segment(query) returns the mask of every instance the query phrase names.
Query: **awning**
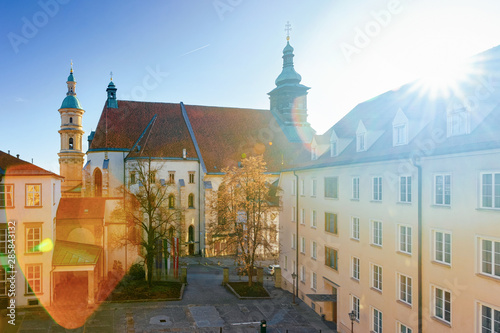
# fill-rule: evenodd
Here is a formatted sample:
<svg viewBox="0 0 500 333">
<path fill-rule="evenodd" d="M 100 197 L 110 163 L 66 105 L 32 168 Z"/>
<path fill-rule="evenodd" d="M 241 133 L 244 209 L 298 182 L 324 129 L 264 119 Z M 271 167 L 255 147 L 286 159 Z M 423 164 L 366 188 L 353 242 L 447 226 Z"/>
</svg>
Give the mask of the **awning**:
<svg viewBox="0 0 500 333">
<path fill-rule="evenodd" d="M 337 302 L 337 295 L 329 294 L 306 294 L 306 296 L 310 298 L 312 301 L 317 302 Z"/>
<path fill-rule="evenodd" d="M 56 240 L 53 252 L 53 256 L 52 263 L 54 266 L 79 265 L 96 265 L 102 250 L 103 249 L 99 246 L 81 243 L 72 242 L 66 241 Z"/>
</svg>

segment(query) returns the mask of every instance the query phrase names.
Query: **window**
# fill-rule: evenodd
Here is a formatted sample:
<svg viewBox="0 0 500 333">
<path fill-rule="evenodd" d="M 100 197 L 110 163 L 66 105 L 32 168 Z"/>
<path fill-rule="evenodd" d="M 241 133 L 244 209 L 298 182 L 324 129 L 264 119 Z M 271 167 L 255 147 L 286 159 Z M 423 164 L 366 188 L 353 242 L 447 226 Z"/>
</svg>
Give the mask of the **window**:
<svg viewBox="0 0 500 333">
<path fill-rule="evenodd" d="M 14 207 L 14 185 L 8 184 L 0 184 L 0 208 L 13 207 Z"/>
<path fill-rule="evenodd" d="M 291 194 L 294 195 L 296 194 L 296 179 L 292 179 L 291 190 Z"/>
<path fill-rule="evenodd" d="M 315 147 L 311 147 L 311 160 L 316 160 L 318 158 L 317 155 L 317 148 Z"/>
<path fill-rule="evenodd" d="M 149 182 L 150 184 L 154 184 L 156 181 L 156 172 L 153 171 L 149 173 Z"/>
<path fill-rule="evenodd" d="M 40 207 L 41 205 L 41 184 L 27 184 L 26 187 L 26 206 L 31 207 Z"/>
<path fill-rule="evenodd" d="M 332 198 L 337 199 L 338 197 L 338 177 L 327 177 L 324 179 L 325 187 L 325 197 L 328 198 Z"/>
<path fill-rule="evenodd" d="M 291 248 L 294 249 L 296 248 L 296 234 L 294 234 L 296 233 L 292 234 L 292 240 L 291 238 L 292 245 L 291 243 Z"/>
<path fill-rule="evenodd" d="M 413 333 L 413 330 L 407 326 L 403 324 L 398 322 L 397 325 L 398 329 L 397 333 Z"/>
<path fill-rule="evenodd" d="M 356 257 L 352 257 L 351 270 L 351 277 L 359 281 L 360 277 L 360 259 Z"/>
<path fill-rule="evenodd" d="M 448 114 L 447 125 L 447 129 L 448 137 L 451 136 L 466 134 L 468 133 L 468 112 L 462 108 L 458 111 L 453 112 Z"/>
<path fill-rule="evenodd" d="M 301 282 L 305 282 L 305 277 L 306 273 L 305 266 L 302 265 L 301 267 L 300 274 L 300 280 Z"/>
<path fill-rule="evenodd" d="M 318 289 L 317 288 L 317 274 L 313 272 L 312 271 L 311 278 L 311 288 L 314 290 Z"/>
<path fill-rule="evenodd" d="M 338 152 L 337 154 L 337 141 L 332 141 L 330 144 L 330 149 L 331 157 L 333 157 L 337 156 Z"/>
<path fill-rule="evenodd" d="M 317 194 L 317 180 L 315 179 L 314 178 L 311 182 L 311 196 L 315 197 Z"/>
<path fill-rule="evenodd" d="M 481 176 L 481 208 L 500 208 L 500 173 L 483 173 Z"/>
<path fill-rule="evenodd" d="M 362 133 L 357 135 L 357 150 L 358 152 L 363 151 L 365 151 L 365 133 Z"/>
<path fill-rule="evenodd" d="M 303 208 L 302 207 L 301 212 L 300 223 L 303 224 L 305 224 L 305 209 Z"/>
<path fill-rule="evenodd" d="M 481 261 L 480 259 L 481 267 L 481 273 L 497 278 L 500 278 L 500 241 L 495 241 L 487 239 L 481 239 L 480 241 L 481 253 L 480 251 Z"/>
<path fill-rule="evenodd" d="M 489 307 L 485 305 L 481 305 L 481 313 L 480 311 L 481 318 L 480 323 L 481 333 L 495 333 L 500 332 L 500 310 Z"/>
<path fill-rule="evenodd" d="M 195 172 L 190 172 L 188 173 L 189 177 L 189 182 L 190 184 L 194 184 L 195 182 Z"/>
<path fill-rule="evenodd" d="M 382 291 L 382 267 L 378 265 L 373 264 L 371 265 L 372 271 L 372 288 L 373 288 L 379 291 Z"/>
<path fill-rule="evenodd" d="M 174 184 L 175 182 L 175 171 L 169 171 L 169 184 Z"/>
<path fill-rule="evenodd" d="M 316 210 L 312 210 L 311 217 L 311 227 L 316 228 L 317 226 L 317 214 Z"/>
<path fill-rule="evenodd" d="M 449 265 L 451 264 L 451 234 L 449 233 L 438 231 L 434 231 L 434 260 L 437 262 Z"/>
<path fill-rule="evenodd" d="M 400 225 L 398 226 L 399 242 L 399 251 L 404 253 L 411 254 L 412 252 L 412 229 L 410 226 Z"/>
<path fill-rule="evenodd" d="M 435 198 L 434 203 L 437 205 L 451 205 L 451 175 L 439 174 L 441 175 L 435 175 Z"/>
<path fill-rule="evenodd" d="M 296 221 L 296 208 L 294 205 L 292 208 L 292 217 L 291 221 L 294 222 Z"/>
<path fill-rule="evenodd" d="M 401 274 L 398 274 L 398 282 L 399 300 L 410 305 L 412 304 L 412 278 Z"/>
<path fill-rule="evenodd" d="M 382 237 L 383 233 L 382 226 L 382 222 L 380 221 L 371 221 L 372 231 L 372 243 L 373 245 L 382 246 Z"/>
<path fill-rule="evenodd" d="M 73 119 L 71 116 L 69 119 L 69 123 L 72 124 L 73 123 Z"/>
<path fill-rule="evenodd" d="M 354 311 L 356 320 L 359 321 L 360 315 L 360 299 L 357 297 L 353 295 L 351 295 L 351 310 Z"/>
<path fill-rule="evenodd" d="M 314 241 L 312 241 L 311 246 L 311 256 L 313 259 L 317 259 L 317 243 Z"/>
<path fill-rule="evenodd" d="M 26 278 L 26 294 L 42 293 L 42 265 L 40 264 L 29 264 L 31 265 L 26 265 L 26 272 L 25 270 Z"/>
<path fill-rule="evenodd" d="M 194 194 L 192 193 L 191 192 L 188 196 L 188 207 L 190 208 L 194 208 Z"/>
<path fill-rule="evenodd" d="M 7 284 L 8 286 L 7 280 L 7 276 L 8 272 L 6 268 L 8 266 L 0 266 L 0 296 L 7 296 L 8 292 L 7 291 L 8 289 Z"/>
<path fill-rule="evenodd" d="M 403 145 L 407 143 L 407 129 L 406 124 L 401 124 L 393 127 L 394 133 L 393 131 L 394 139 L 394 145 Z"/>
<path fill-rule="evenodd" d="M 338 270 L 338 251 L 334 249 L 326 247 L 325 248 L 325 265 L 329 267 L 335 269 L 333 270 Z"/>
<path fill-rule="evenodd" d="M 306 242 L 304 237 L 301 237 L 300 252 L 304 254 L 305 254 L 305 252 Z"/>
<path fill-rule="evenodd" d="M 359 200 L 359 177 L 353 177 L 352 180 L 352 199 L 357 200 Z"/>
<path fill-rule="evenodd" d="M 175 196 L 172 194 L 171 193 L 168 197 L 168 204 L 170 209 L 174 209 L 175 207 Z"/>
<path fill-rule="evenodd" d="M 26 224 L 25 231 L 25 252 L 28 253 L 36 253 L 40 252 L 39 245 L 41 241 L 42 235 L 42 229 L 41 224 L 39 225 L 34 225 Z"/>
<path fill-rule="evenodd" d="M 433 298 L 434 302 L 433 306 L 434 316 L 448 323 L 451 323 L 451 293 L 443 289 L 437 287 L 433 287 Z"/>
<path fill-rule="evenodd" d="M 338 234 L 337 221 L 337 214 L 329 213 L 325 213 L 325 231 L 335 234 Z"/>
<path fill-rule="evenodd" d="M 377 201 L 381 201 L 382 199 L 382 177 L 373 177 L 372 181 L 373 183 L 373 189 L 372 200 Z"/>
<path fill-rule="evenodd" d="M 359 240 L 360 234 L 359 218 L 357 217 L 351 217 L 351 238 L 357 240 Z"/>
<path fill-rule="evenodd" d="M 7 254 L 8 252 L 8 230 L 6 226 L 1 228 L 0 229 L 0 254 Z"/>
<path fill-rule="evenodd" d="M 284 269 L 287 270 L 288 270 L 288 258 L 289 257 L 285 256 L 284 261 Z"/>
<path fill-rule="evenodd" d="M 411 176 L 401 176 L 400 179 L 400 202 L 409 203 L 411 203 L 412 200 L 411 195 Z"/>
<path fill-rule="evenodd" d="M 135 172 L 131 172 L 130 175 L 130 184 L 136 184 L 137 180 L 136 179 L 136 174 Z"/>
<path fill-rule="evenodd" d="M 383 324 L 382 317 L 382 312 L 374 308 L 372 308 L 373 320 L 372 325 L 372 329 L 374 333 L 382 333 L 382 322 Z"/>
<path fill-rule="evenodd" d="M 300 182 L 300 195 L 303 196 L 304 196 L 305 192 L 305 181 L 303 178 Z"/>
<path fill-rule="evenodd" d="M 70 150 L 74 149 L 73 142 L 73 138 L 69 138 L 69 148 Z"/>
</svg>

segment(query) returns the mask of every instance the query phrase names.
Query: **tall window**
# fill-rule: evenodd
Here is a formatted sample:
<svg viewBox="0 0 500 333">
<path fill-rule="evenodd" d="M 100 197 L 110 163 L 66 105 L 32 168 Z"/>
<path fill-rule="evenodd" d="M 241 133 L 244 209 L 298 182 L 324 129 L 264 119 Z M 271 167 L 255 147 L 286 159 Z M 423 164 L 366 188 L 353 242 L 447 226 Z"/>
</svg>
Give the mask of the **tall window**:
<svg viewBox="0 0 500 333">
<path fill-rule="evenodd" d="M 6 270 L 6 266 L 0 266 L 0 296 L 7 296 L 7 284 L 8 286 L 7 279 L 7 275 L 8 271 Z"/>
<path fill-rule="evenodd" d="M 338 252 L 336 249 L 328 248 L 330 247 L 325 247 L 325 265 L 329 267 L 335 269 L 333 270 L 338 270 Z"/>
<path fill-rule="evenodd" d="M 317 214 L 316 210 L 312 210 L 311 217 L 311 227 L 316 228 L 317 226 Z"/>
<path fill-rule="evenodd" d="M 399 240 L 399 251 L 404 253 L 411 254 L 412 252 L 412 229 L 410 226 L 400 225 L 398 226 Z"/>
<path fill-rule="evenodd" d="M 352 199 L 357 200 L 359 200 L 359 177 L 353 177 L 352 180 Z"/>
<path fill-rule="evenodd" d="M 13 207 L 14 207 L 14 185 L 8 184 L 0 184 L 0 208 Z"/>
<path fill-rule="evenodd" d="M 363 151 L 365 151 L 365 133 L 362 133 L 357 135 L 357 150 L 358 152 Z"/>
<path fill-rule="evenodd" d="M 383 233 L 382 226 L 382 222 L 380 221 L 371 221 L 372 233 L 372 243 L 373 245 L 382 246 Z"/>
<path fill-rule="evenodd" d="M 372 329 L 374 333 L 382 333 L 382 325 L 383 323 L 382 312 L 377 309 L 373 308 L 372 309 L 373 320 L 372 323 Z"/>
<path fill-rule="evenodd" d="M 487 239 L 480 239 L 480 248 L 481 264 L 480 269 L 482 274 L 485 274 L 496 278 L 500 278 L 500 241 L 496 241 Z"/>
<path fill-rule="evenodd" d="M 42 265 L 40 264 L 28 264 L 30 265 L 26 265 L 26 269 L 25 273 L 26 279 L 26 292 L 24 293 L 28 294 L 41 293 L 42 291 Z"/>
<path fill-rule="evenodd" d="M 403 176 L 401 177 L 400 178 L 400 202 L 410 203 L 412 201 L 411 194 L 411 176 Z"/>
<path fill-rule="evenodd" d="M 0 228 L 0 254 L 7 254 L 8 252 L 8 230 L 5 226 L 4 228 Z"/>
<path fill-rule="evenodd" d="M 169 182 L 170 184 L 174 184 L 175 182 L 175 171 L 169 171 Z"/>
<path fill-rule="evenodd" d="M 373 185 L 373 187 L 372 200 L 377 201 L 381 201 L 382 199 L 382 177 L 373 177 L 372 181 Z"/>
<path fill-rule="evenodd" d="M 403 145 L 407 143 L 407 133 L 406 124 L 399 124 L 401 125 L 394 126 L 394 134 L 393 132 L 394 138 L 394 145 Z"/>
<path fill-rule="evenodd" d="M 486 208 L 500 208 L 500 173 L 483 173 L 481 176 L 481 207 Z"/>
<path fill-rule="evenodd" d="M 398 280 L 399 300 L 403 302 L 411 305 L 412 303 L 412 278 L 401 274 L 398 274 Z"/>
<path fill-rule="evenodd" d="M 294 222 L 296 221 L 296 208 L 294 205 L 292 208 L 292 212 L 291 217 L 292 215 L 291 221 Z"/>
<path fill-rule="evenodd" d="M 447 127 L 448 136 L 452 136 L 466 134 L 468 133 L 468 112 L 463 108 L 459 110 L 448 114 Z"/>
<path fill-rule="evenodd" d="M 338 177 L 325 177 L 324 181 L 325 185 L 325 197 L 328 198 L 332 198 L 337 199 L 338 197 Z"/>
<path fill-rule="evenodd" d="M 296 235 L 294 232 L 292 235 L 291 241 L 292 245 L 291 243 L 291 248 L 294 249 L 296 248 Z"/>
<path fill-rule="evenodd" d="M 175 196 L 172 194 L 171 193 L 168 197 L 168 202 L 170 210 L 171 209 L 175 208 Z"/>
<path fill-rule="evenodd" d="M 317 194 L 317 181 L 316 179 L 312 179 L 311 184 L 311 196 L 315 197 Z"/>
<path fill-rule="evenodd" d="M 73 138 L 69 138 L 69 148 L 70 150 L 74 149 L 74 147 Z"/>
<path fill-rule="evenodd" d="M 136 184 L 137 180 L 136 179 L 136 172 L 130 172 L 130 184 Z"/>
<path fill-rule="evenodd" d="M 490 307 L 485 305 L 481 305 L 481 319 L 480 321 L 481 333 L 495 333 L 500 332 L 500 310 L 496 309 Z"/>
<path fill-rule="evenodd" d="M 40 184 L 27 184 L 26 187 L 26 206 L 31 207 L 37 207 L 41 206 L 41 189 L 42 185 Z"/>
<path fill-rule="evenodd" d="M 357 217 L 351 217 L 351 238 L 357 240 L 359 240 L 360 234 L 359 218 Z"/>
<path fill-rule="evenodd" d="M 353 295 L 351 295 L 351 310 L 354 311 L 355 315 L 355 319 L 359 321 L 360 313 L 360 299 L 357 297 Z"/>
<path fill-rule="evenodd" d="M 296 179 L 294 179 L 296 178 L 292 179 L 291 186 L 291 195 L 295 195 L 296 193 Z"/>
<path fill-rule="evenodd" d="M 311 280 L 311 288 L 314 290 L 318 289 L 317 288 L 317 274 L 313 272 L 312 271 Z"/>
<path fill-rule="evenodd" d="M 306 242 L 305 237 L 301 237 L 300 250 L 301 253 L 305 254 Z"/>
<path fill-rule="evenodd" d="M 378 265 L 373 264 L 371 265 L 372 271 L 372 287 L 377 290 L 382 291 L 382 267 Z"/>
<path fill-rule="evenodd" d="M 189 182 L 190 184 L 194 184 L 195 182 L 195 172 L 189 172 Z"/>
<path fill-rule="evenodd" d="M 325 213 L 325 231 L 335 234 L 338 234 L 337 215 L 338 214 L 330 213 Z"/>
<path fill-rule="evenodd" d="M 449 233 L 438 231 L 434 231 L 434 261 L 449 265 L 451 264 L 451 234 Z"/>
<path fill-rule="evenodd" d="M 311 257 L 314 259 L 318 258 L 317 257 L 317 243 L 314 241 L 312 241 L 311 246 Z"/>
<path fill-rule="evenodd" d="M 305 210 L 303 207 L 301 210 L 300 222 L 301 224 L 305 224 Z"/>
<path fill-rule="evenodd" d="M 435 175 L 435 198 L 434 203 L 437 205 L 451 205 L 451 175 L 447 174 L 441 174 L 439 175 Z"/>
<path fill-rule="evenodd" d="M 29 225 L 25 227 L 25 252 L 28 253 L 35 253 L 40 252 L 39 245 L 41 241 L 42 235 L 42 229 L 41 225 L 37 225 L 29 226 Z"/>
<path fill-rule="evenodd" d="M 352 257 L 351 270 L 351 277 L 359 281 L 360 277 L 360 259 L 356 257 Z"/>
<path fill-rule="evenodd" d="M 154 184 L 156 181 L 156 172 L 152 171 L 149 174 L 149 182 L 150 184 Z"/>
<path fill-rule="evenodd" d="M 433 287 L 433 298 L 434 302 L 433 307 L 434 316 L 448 323 L 451 323 L 451 292 L 445 290 L 438 287 Z"/>
<path fill-rule="evenodd" d="M 301 196 L 305 195 L 305 181 L 306 180 L 302 179 L 300 181 L 300 194 Z"/>
<path fill-rule="evenodd" d="M 192 193 L 191 192 L 188 196 L 188 207 L 190 208 L 194 208 L 194 194 Z"/>
<path fill-rule="evenodd" d="M 330 144 L 330 149 L 331 157 L 334 157 L 338 155 L 337 148 L 337 141 L 332 141 Z"/>
<path fill-rule="evenodd" d="M 301 267 L 300 274 L 300 280 L 301 282 L 305 282 L 305 278 L 306 274 L 305 266 L 302 265 Z"/>
</svg>

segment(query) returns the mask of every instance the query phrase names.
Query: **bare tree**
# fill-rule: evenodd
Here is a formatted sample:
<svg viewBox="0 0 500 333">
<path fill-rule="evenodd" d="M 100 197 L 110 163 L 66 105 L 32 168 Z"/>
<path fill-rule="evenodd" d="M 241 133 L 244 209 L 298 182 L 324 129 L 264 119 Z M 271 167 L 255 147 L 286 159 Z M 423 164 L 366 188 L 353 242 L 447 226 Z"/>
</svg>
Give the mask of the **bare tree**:
<svg viewBox="0 0 500 333">
<path fill-rule="evenodd" d="M 116 218 L 125 220 L 128 224 L 128 232 L 123 241 L 141 248 L 140 254 L 144 259 L 146 265 L 148 285 L 151 286 L 153 278 L 153 267 L 156 257 L 161 251 L 165 240 L 170 243 L 173 235 L 182 235 L 183 210 L 175 204 L 175 184 L 161 181 L 158 177 L 161 167 L 153 166 L 151 158 L 134 162 L 131 172 L 131 183 L 136 183 L 138 188 L 131 191 L 124 187 L 124 204 L 114 212 Z M 169 254 L 165 250 L 165 255 Z"/>
<path fill-rule="evenodd" d="M 236 252 L 238 261 L 248 273 L 250 287 L 252 284 L 253 269 L 258 251 L 269 252 L 276 248 L 276 238 L 268 235 L 276 235 L 276 228 L 273 219 L 279 208 L 279 201 L 276 195 L 277 188 L 268 182 L 269 176 L 265 174 L 267 167 L 262 155 L 242 159 L 241 166 L 223 169 L 225 174 L 217 192 L 209 200 L 209 209 L 212 220 L 208 227 L 209 241 L 213 248 L 216 243 L 220 248 L 230 252 Z"/>
</svg>

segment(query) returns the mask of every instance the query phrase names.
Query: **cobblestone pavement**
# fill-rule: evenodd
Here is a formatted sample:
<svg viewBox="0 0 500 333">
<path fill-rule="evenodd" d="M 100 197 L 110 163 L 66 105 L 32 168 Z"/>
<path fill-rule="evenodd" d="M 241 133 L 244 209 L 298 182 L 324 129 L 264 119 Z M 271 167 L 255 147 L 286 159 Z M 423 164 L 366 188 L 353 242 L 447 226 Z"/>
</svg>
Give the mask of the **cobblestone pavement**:
<svg viewBox="0 0 500 333">
<path fill-rule="evenodd" d="M 210 258 L 182 258 L 188 265 L 188 283 L 182 301 L 153 302 L 104 303 L 87 320 L 84 326 L 77 329 L 66 329 L 60 326 L 41 308 L 17 309 L 16 326 L 8 325 L 3 317 L 0 326 L 0 332 L 39 333 L 69 332 L 73 333 L 144 332 L 220 332 L 221 328 L 223 332 L 259 332 L 261 319 L 267 321 L 267 332 L 305 332 L 334 332 L 315 312 L 302 302 L 297 305 L 291 305 L 292 295 L 288 292 L 274 288 L 273 282 L 269 277 L 265 279 L 264 285 L 271 293 L 273 299 L 251 300 L 240 300 L 221 285 L 222 279 L 222 266 L 229 266 L 235 263 L 230 259 L 214 260 Z M 232 275 L 230 280 L 240 280 L 236 275 Z M 222 261 L 219 266 L 217 261 Z"/>
</svg>

